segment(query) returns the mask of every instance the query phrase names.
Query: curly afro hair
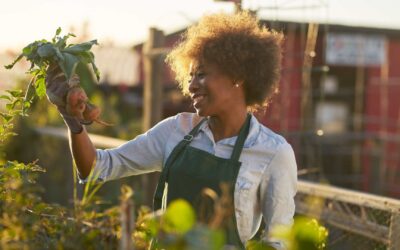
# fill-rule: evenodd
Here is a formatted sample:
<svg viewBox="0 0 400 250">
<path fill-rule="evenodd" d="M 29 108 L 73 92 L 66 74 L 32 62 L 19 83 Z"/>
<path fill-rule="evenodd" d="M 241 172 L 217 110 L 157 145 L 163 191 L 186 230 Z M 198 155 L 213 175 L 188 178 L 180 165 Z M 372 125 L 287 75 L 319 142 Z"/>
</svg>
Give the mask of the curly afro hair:
<svg viewBox="0 0 400 250">
<path fill-rule="evenodd" d="M 167 55 L 166 61 L 174 72 L 177 80 L 184 94 L 188 94 L 189 67 L 192 61 L 200 61 L 206 63 L 212 63 L 218 65 L 219 69 L 234 80 L 243 82 L 245 94 L 246 104 L 249 107 L 264 106 L 279 80 L 282 54 L 281 49 L 281 43 L 283 39 L 283 35 L 278 32 L 269 30 L 265 27 L 261 26 L 256 18 L 246 11 L 243 11 L 235 14 L 227 14 L 223 13 L 207 15 L 202 18 L 197 24 L 189 28 L 182 36 L 182 38 L 175 48 Z"/>
</svg>

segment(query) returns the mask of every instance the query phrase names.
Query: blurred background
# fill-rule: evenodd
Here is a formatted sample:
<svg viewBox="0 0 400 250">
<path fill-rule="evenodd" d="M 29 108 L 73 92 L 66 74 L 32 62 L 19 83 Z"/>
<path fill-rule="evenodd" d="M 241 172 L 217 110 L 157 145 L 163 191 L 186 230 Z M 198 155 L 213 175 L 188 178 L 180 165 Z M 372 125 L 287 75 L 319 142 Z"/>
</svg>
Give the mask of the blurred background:
<svg viewBox="0 0 400 250">
<path fill-rule="evenodd" d="M 116 1 L 15 0 L 0 3 L 0 65 L 10 64 L 23 47 L 35 40 L 52 38 L 58 26 L 62 28 L 64 33 L 71 32 L 77 36 L 73 42 L 82 42 L 98 38 L 99 46 L 93 47 L 96 63 L 102 75 L 98 83 L 90 73 L 82 82 L 92 101 L 103 109 L 102 119 L 115 125 L 108 127 L 95 124 L 88 128 L 89 132 L 123 140 L 131 139 L 161 119 L 185 111 L 193 111 L 189 100 L 181 95 L 168 68 L 163 63 L 163 57 L 178 40 L 187 27 L 195 23 L 204 14 L 222 11 L 233 12 L 240 8 L 248 10 L 258 17 L 263 24 L 285 34 L 283 67 L 280 85 L 268 108 L 257 113 L 257 117 L 264 124 L 285 137 L 293 146 L 298 163 L 299 179 L 399 199 L 400 192 L 400 16 L 397 12 L 400 8 L 400 2 L 396 0 L 242 0 L 225 0 Z M 29 162 L 39 159 L 39 164 L 48 172 L 41 175 L 41 183 L 45 188 L 43 196 L 46 201 L 69 205 L 72 198 L 73 183 L 72 162 L 65 136 L 65 127 L 55 108 L 44 99 L 34 102 L 30 116 L 19 119 L 15 129 L 19 135 L 7 143 L 6 159 Z M 138 202 L 142 204 L 150 204 L 157 174 L 139 177 L 132 177 L 105 184 L 100 192 L 112 203 L 117 200 L 120 184 L 127 183 L 134 188 Z M 29 80 L 25 73 L 30 66 L 25 62 L 20 62 L 11 71 L 0 66 L 0 93 L 6 89 L 19 88 L 25 89 Z M 146 101 L 146 93 L 153 97 Z M 103 148 L 108 139 L 103 139 Z"/>
</svg>

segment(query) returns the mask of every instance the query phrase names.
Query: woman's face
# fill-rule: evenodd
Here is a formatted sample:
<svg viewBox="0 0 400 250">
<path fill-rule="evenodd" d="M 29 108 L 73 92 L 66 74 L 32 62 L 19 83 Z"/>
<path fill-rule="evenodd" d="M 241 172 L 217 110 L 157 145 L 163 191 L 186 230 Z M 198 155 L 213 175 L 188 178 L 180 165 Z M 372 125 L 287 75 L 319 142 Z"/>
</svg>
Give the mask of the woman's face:
<svg viewBox="0 0 400 250">
<path fill-rule="evenodd" d="M 189 90 L 193 105 L 196 111 L 199 116 L 221 116 L 224 114 L 231 112 L 235 112 L 237 107 L 246 108 L 244 97 L 244 94 L 241 86 L 237 87 L 231 78 L 221 72 L 215 64 L 202 63 L 192 62 L 190 66 L 190 71 Z"/>
</svg>

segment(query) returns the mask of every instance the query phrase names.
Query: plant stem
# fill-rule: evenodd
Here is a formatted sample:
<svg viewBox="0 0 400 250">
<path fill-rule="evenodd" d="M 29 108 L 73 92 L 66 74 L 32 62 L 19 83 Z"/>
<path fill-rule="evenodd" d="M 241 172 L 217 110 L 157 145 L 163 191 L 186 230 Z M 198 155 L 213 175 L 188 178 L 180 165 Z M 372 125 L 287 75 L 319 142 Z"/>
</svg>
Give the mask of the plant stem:
<svg viewBox="0 0 400 250">
<path fill-rule="evenodd" d="M 29 90 L 32 88 L 34 81 L 35 83 L 36 77 L 35 75 L 34 77 L 32 77 L 30 81 L 26 90 L 24 98 L 24 102 L 26 102 L 28 98 Z"/>
</svg>

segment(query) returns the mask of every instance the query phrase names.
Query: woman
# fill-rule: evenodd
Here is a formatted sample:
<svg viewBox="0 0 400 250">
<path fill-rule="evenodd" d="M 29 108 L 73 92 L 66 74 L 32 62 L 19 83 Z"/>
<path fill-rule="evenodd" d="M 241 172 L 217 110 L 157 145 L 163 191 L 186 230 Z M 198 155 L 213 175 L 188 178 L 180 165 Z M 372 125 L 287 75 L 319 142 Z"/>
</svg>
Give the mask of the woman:
<svg viewBox="0 0 400 250">
<path fill-rule="evenodd" d="M 221 196 L 221 183 L 231 183 L 232 204 L 235 212 L 227 219 L 234 224 L 234 230 L 227 229 L 227 243 L 241 247 L 254 236 L 264 217 L 265 229 L 261 240 L 278 249 L 283 248 L 282 244 L 268 237 L 271 227 L 278 224 L 291 224 L 294 213 L 294 196 L 296 192 L 296 164 L 292 148 L 283 138 L 259 123 L 249 110 L 259 107 L 264 105 L 279 79 L 281 55 L 280 44 L 283 36 L 260 26 L 255 18 L 244 11 L 235 15 L 215 14 L 203 17 L 198 24 L 188 29 L 182 40 L 167 57 L 167 62 L 174 72 L 184 94 L 190 95 L 197 113 L 182 113 L 164 120 L 145 133 L 117 148 L 106 150 L 95 150 L 84 127 L 76 118 L 66 115 L 64 106 L 57 106 L 69 127 L 71 150 L 82 181 L 93 171 L 94 175 L 105 181 L 127 176 L 162 170 L 154 201 L 154 208 L 158 209 L 177 198 L 184 198 L 196 206 L 201 192 L 208 187 Z M 49 71 L 48 84 L 48 94 L 63 96 L 65 90 L 65 77 L 56 70 Z M 163 193 L 166 188 L 167 194 L 163 202 Z"/>
</svg>

